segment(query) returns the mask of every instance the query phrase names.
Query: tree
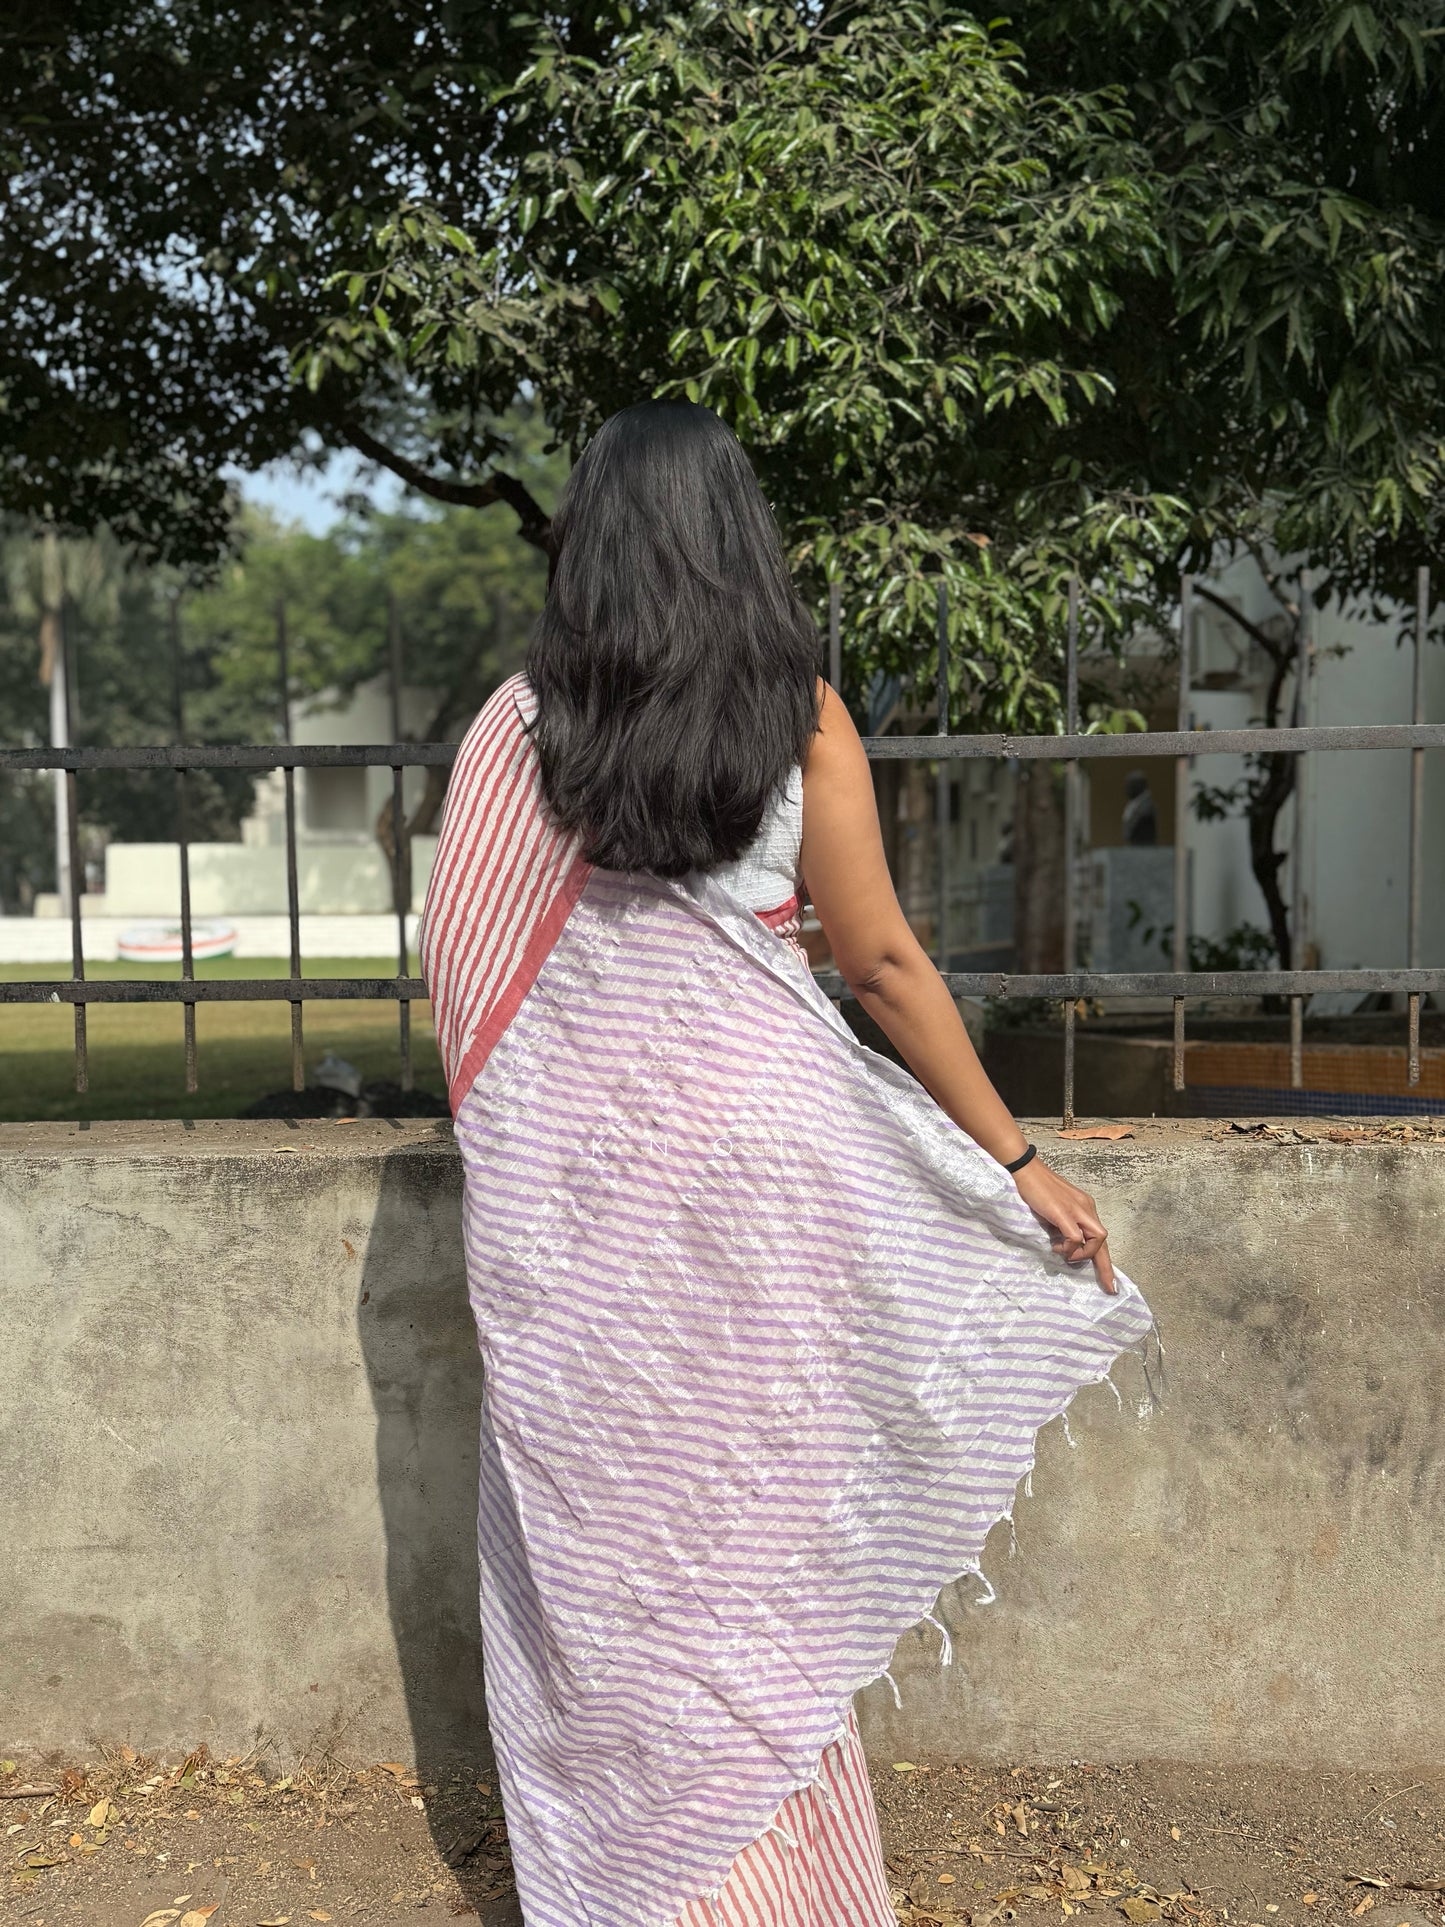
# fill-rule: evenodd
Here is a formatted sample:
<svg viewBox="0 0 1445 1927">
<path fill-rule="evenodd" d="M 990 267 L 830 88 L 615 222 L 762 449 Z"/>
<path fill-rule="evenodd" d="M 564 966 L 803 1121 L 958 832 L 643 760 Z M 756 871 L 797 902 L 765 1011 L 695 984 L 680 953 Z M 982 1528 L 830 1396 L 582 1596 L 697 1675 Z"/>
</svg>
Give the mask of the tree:
<svg viewBox="0 0 1445 1927">
<path fill-rule="evenodd" d="M 1301 554 L 1340 585 L 1384 591 L 1437 540 L 1445 470 L 1445 233 L 1440 202 L 1444 39 L 1430 27 L 1436 0 L 1223 0 L 1205 13 L 1178 0 L 1036 0 L 999 32 L 941 0 L 564 11 L 359 7 L 343 37 L 324 17 L 236 0 L 222 8 L 93 3 L 79 32 L 21 43 L 9 78 L 29 116 L 14 132 L 5 282 L 23 310 L 3 370 L 20 452 L 4 471 L 9 499 L 85 515 L 111 503 L 153 547 L 210 554 L 221 540 L 207 491 L 223 458 L 255 462 L 304 440 L 353 446 L 444 500 L 512 503 L 524 538 L 546 548 L 546 508 L 512 469 L 506 411 L 519 394 L 570 450 L 617 404 L 647 393 L 695 393 L 734 421 L 759 467 L 804 575 L 846 583 L 854 689 L 874 670 L 927 667 L 938 577 L 950 588 L 955 720 L 1011 728 L 1057 726 L 1064 576 L 1086 579 L 1085 632 L 1117 638 L 1171 602 L 1178 575 L 1243 539 Z"/>
<path fill-rule="evenodd" d="M 1017 23 L 1039 81 L 1088 85 L 1126 75 L 1128 117 L 1156 179 L 1156 220 L 1176 281 L 1168 333 L 1129 302 L 1110 341 L 1138 402 L 1137 428 L 1161 485 L 1183 494 L 1196 511 L 1184 562 L 1199 568 L 1220 553 L 1251 553 L 1277 604 L 1273 620 L 1256 625 L 1206 585 L 1199 590 L 1251 636 L 1270 663 L 1261 722 L 1280 723 L 1310 602 L 1333 597 L 1374 606 L 1411 601 L 1416 565 L 1440 556 L 1445 529 L 1445 33 L 1438 1 L 1225 0 L 1206 10 L 1154 0 L 1047 0 L 1023 8 Z M 1298 777 L 1293 755 L 1261 754 L 1233 790 L 1199 785 L 1194 804 L 1203 818 L 1242 810 L 1248 823 L 1251 862 L 1282 969 L 1295 955 L 1274 837 Z"/>
<path fill-rule="evenodd" d="M 217 688 L 231 706 L 250 708 L 272 724 L 279 708 L 277 613 L 284 608 L 292 695 L 348 697 L 359 684 L 389 672 L 391 624 L 398 628 L 404 680 L 431 693 L 431 707 L 421 740 L 455 740 L 496 685 L 519 666 L 530 625 L 545 596 L 547 561 L 537 548 L 518 543 L 495 514 L 431 506 L 350 518 L 322 535 L 280 530 L 256 518 L 240 555 L 225 566 L 216 584 L 187 603 L 185 634 L 217 664 Z M 538 450 L 539 434 L 516 430 L 514 464 L 539 502 L 551 505 L 561 481 L 560 466 Z M 403 844 L 436 826 L 449 772 L 433 765 L 402 826 Z M 379 814 L 375 832 L 389 859 L 395 830 L 390 803 Z"/>
<path fill-rule="evenodd" d="M 329 322 L 300 366 L 316 386 L 391 355 L 423 378 L 451 363 L 509 357 L 564 441 L 575 446 L 614 408 L 647 393 L 693 395 L 736 424 L 815 594 L 829 577 L 846 583 L 856 691 L 872 671 L 913 670 L 932 645 L 938 577 L 949 586 L 959 713 L 1013 729 L 1053 723 L 1065 578 L 1078 568 L 1090 579 L 1094 623 L 1118 635 L 1139 608 L 1149 561 L 1179 541 L 1185 510 L 1106 455 L 1107 435 L 1081 455 L 1108 395 L 1094 364 L 1127 278 L 1154 247 L 1147 186 L 1111 93 L 1031 95 L 1015 49 L 954 8 L 921 5 L 826 10 L 819 24 L 800 7 L 696 8 L 683 20 L 645 21 L 601 61 L 549 46 L 511 91 L 511 113 L 532 137 L 493 227 L 476 242 L 419 201 L 403 204 L 347 279 L 348 314 Z"/>
<path fill-rule="evenodd" d="M 601 51 L 613 36 L 620 7 L 593 0 L 562 8 L 525 0 L 500 8 L 485 0 L 361 0 L 344 11 L 248 0 L 89 0 L 81 7 L 47 8 L 0 0 L 0 178 L 4 184 L 0 354 L 0 509 L 85 532 L 106 524 L 125 546 L 182 567 L 215 564 L 236 529 L 225 469 L 350 447 L 391 467 L 432 498 L 478 508 L 505 499 L 537 540 L 547 520 L 520 478 L 497 464 L 511 442 L 494 418 L 515 399 L 514 370 L 450 368 L 420 391 L 406 366 L 366 365 L 312 390 L 292 378 L 293 356 L 345 302 L 333 281 L 406 191 L 471 232 L 485 233 L 519 142 L 505 109 L 506 90 L 532 58 L 540 25 L 574 52 Z M 430 468 L 414 461 L 418 412 L 425 413 Z"/>
<path fill-rule="evenodd" d="M 76 742 L 114 746 L 174 740 L 178 678 L 187 740 L 214 743 L 275 740 L 279 723 L 278 606 L 286 609 L 291 699 L 345 696 L 389 667 L 389 610 L 401 624 L 404 678 L 432 692 L 433 708 L 422 733 L 429 741 L 456 737 L 496 683 L 517 666 L 529 624 L 545 593 L 546 559 L 508 536 L 497 515 L 426 506 L 403 513 L 349 517 L 321 536 L 281 526 L 264 513 L 247 515 L 234 556 L 211 585 L 197 590 L 164 565 L 140 566 L 109 538 L 59 543 L 60 604 L 78 685 L 71 690 Z M 24 745 L 48 741 L 41 641 L 45 618 L 56 614 L 56 597 L 43 595 L 41 543 L 17 531 L 5 542 L 0 580 L 0 741 Z M 176 791 L 171 771 L 86 771 L 77 786 L 83 842 L 172 840 L 176 834 Z M 0 779 L 0 899 L 11 904 L 54 885 L 54 833 L 43 802 L 49 778 Z M 189 833 L 199 839 L 233 839 L 253 802 L 253 777 L 245 771 L 202 770 L 189 776 Z M 433 826 L 446 779 L 439 770 L 403 823 L 405 841 Z M 556 488 L 556 464 L 537 456 L 524 471 L 545 501 Z M 389 808 L 377 825 L 388 855 L 393 827 Z"/>
</svg>

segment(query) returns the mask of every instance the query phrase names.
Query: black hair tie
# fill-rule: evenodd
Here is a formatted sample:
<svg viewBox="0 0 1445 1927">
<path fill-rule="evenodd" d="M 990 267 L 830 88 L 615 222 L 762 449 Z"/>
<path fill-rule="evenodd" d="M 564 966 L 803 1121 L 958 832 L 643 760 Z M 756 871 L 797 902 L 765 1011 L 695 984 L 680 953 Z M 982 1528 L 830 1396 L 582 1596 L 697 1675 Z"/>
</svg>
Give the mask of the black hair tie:
<svg viewBox="0 0 1445 1927">
<path fill-rule="evenodd" d="M 1033 1144 L 1029 1144 L 1021 1155 L 1014 1161 L 1004 1164 L 1004 1169 L 1011 1174 L 1015 1174 L 1028 1164 L 1037 1154 L 1036 1148 Z"/>
</svg>

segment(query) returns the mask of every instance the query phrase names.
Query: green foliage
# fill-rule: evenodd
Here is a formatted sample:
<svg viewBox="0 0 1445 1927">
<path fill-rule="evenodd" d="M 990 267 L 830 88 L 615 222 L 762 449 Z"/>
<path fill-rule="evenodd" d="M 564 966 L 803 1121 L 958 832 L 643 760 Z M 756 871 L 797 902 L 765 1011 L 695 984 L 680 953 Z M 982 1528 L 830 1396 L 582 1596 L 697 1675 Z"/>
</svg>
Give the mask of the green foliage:
<svg viewBox="0 0 1445 1927">
<path fill-rule="evenodd" d="M 1085 458 L 1091 419 L 1111 396 L 1095 350 L 1119 310 L 1123 278 L 1156 253 L 1144 159 L 1128 142 L 1116 94 L 1033 96 L 1012 46 L 951 8 L 860 8 L 811 31 L 798 8 L 699 8 L 685 18 L 647 21 L 600 62 L 549 49 L 510 92 L 511 111 L 534 140 L 483 247 L 420 202 L 405 205 L 343 282 L 348 307 L 299 361 L 320 392 L 332 370 L 402 359 L 420 379 L 481 353 L 531 382 L 561 437 L 574 444 L 638 393 L 685 394 L 718 409 L 742 435 L 813 592 L 842 581 L 857 670 L 911 671 L 932 646 L 938 577 L 949 585 L 957 712 L 1003 728 L 1052 727 L 1066 576 L 1084 572 L 1090 627 L 1117 635 L 1139 612 L 1151 564 L 1184 536 L 1184 506 L 1149 487 L 1146 472 Z"/>
<path fill-rule="evenodd" d="M 1278 955 L 1274 939 L 1269 932 L 1245 920 L 1216 940 L 1192 934 L 1188 940 L 1188 969 L 1193 972 L 1228 972 L 1271 969 L 1275 967 Z M 1141 940 L 1154 946 L 1172 968 L 1174 927 L 1172 923 L 1159 927 L 1145 924 L 1142 906 L 1132 899 L 1127 906 L 1129 928 L 1141 928 Z"/>
<path fill-rule="evenodd" d="M 285 607 L 292 702 L 329 691 L 341 700 L 360 683 L 387 672 L 389 608 L 396 605 L 406 681 L 431 692 L 428 738 L 457 737 L 495 684 L 515 669 L 545 592 L 545 560 L 510 536 L 495 512 L 433 508 L 344 520 L 320 537 L 257 514 L 245 518 L 239 553 L 206 589 L 189 590 L 172 570 L 138 565 L 110 538 L 61 543 L 66 628 L 76 675 L 71 697 L 75 740 L 82 745 L 148 744 L 175 740 L 177 732 L 172 614 L 176 606 L 185 739 L 211 743 L 271 741 L 279 734 L 278 607 Z M 4 543 L 0 587 L 0 742 L 21 745 L 48 742 L 48 693 L 40 684 L 35 541 L 16 530 Z M 83 844 L 90 849 L 106 840 L 171 841 L 176 835 L 176 784 L 170 771 L 88 772 L 78 779 Z M 15 907 L 24 877 L 33 891 L 54 888 L 54 826 L 50 776 L 0 777 L 0 902 Z M 189 830 L 196 839 L 234 838 L 253 801 L 253 778 L 244 771 L 195 771 L 189 779 Z M 555 484 L 556 466 L 537 458 L 538 487 Z"/>
<path fill-rule="evenodd" d="M 1037 84 L 1095 85 L 1123 78 L 1133 133 L 1150 156 L 1154 212 L 1169 268 L 1167 306 L 1128 304 L 1112 337 L 1119 368 L 1125 365 L 1155 472 L 1188 496 L 1197 513 L 1195 543 L 1259 541 L 1330 571 L 1336 590 L 1398 590 L 1440 544 L 1445 437 L 1445 24 L 1437 0 L 1219 0 L 1206 8 L 1159 0 L 1045 0 L 1021 8 L 1017 22 Z"/>
<path fill-rule="evenodd" d="M 91 0 L 82 8 L 35 8 L 11 3 L 0 10 L 0 172 L 5 178 L 5 240 L 0 255 L 0 508 L 89 532 L 105 523 L 128 545 L 183 566 L 214 563 L 233 539 L 233 505 L 224 470 L 349 446 L 359 425 L 408 449 L 417 395 L 409 380 L 368 365 L 314 393 L 291 378 L 291 355 L 342 302 L 331 281 L 395 209 L 399 182 L 472 232 L 483 231 L 514 141 L 500 96 L 531 59 L 542 21 L 580 50 L 600 50 L 613 32 L 616 8 L 591 0 L 569 12 L 531 0 L 451 0 L 447 6 L 362 0 L 344 10 L 277 6 L 266 0 Z M 428 455 L 482 463 L 510 437 L 481 403 L 497 389 L 460 372 L 426 391 Z"/>
<path fill-rule="evenodd" d="M 517 398 L 571 451 L 613 408 L 647 394 L 694 394 L 733 420 L 756 462 L 811 595 L 843 583 L 853 689 L 874 672 L 929 672 L 938 579 L 949 586 L 955 722 L 1012 729 L 1057 727 L 1064 579 L 1083 577 L 1085 634 L 1115 641 L 1171 598 L 1178 572 L 1237 542 L 1299 553 L 1343 590 L 1387 592 L 1438 546 L 1445 485 L 1445 43 L 1436 0 L 1027 0 L 1003 30 L 944 0 L 502 8 L 357 6 L 333 20 L 246 0 L 97 0 L 74 22 L 12 26 L 0 74 L 9 191 L 0 294 L 12 323 L 0 345 L 0 503 L 84 529 L 103 521 L 175 562 L 214 561 L 229 539 L 222 466 L 350 445 L 452 504 L 510 503 L 528 540 L 546 546 L 547 511 L 519 468 Z"/>
</svg>

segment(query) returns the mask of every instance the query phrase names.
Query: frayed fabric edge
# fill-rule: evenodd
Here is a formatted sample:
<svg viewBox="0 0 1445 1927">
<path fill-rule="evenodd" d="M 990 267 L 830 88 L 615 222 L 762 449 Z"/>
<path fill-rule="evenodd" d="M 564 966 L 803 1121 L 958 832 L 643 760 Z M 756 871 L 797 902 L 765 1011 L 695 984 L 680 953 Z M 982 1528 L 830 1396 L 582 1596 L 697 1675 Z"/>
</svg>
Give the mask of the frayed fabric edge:
<svg viewBox="0 0 1445 1927">
<path fill-rule="evenodd" d="M 1147 1397 L 1134 1409 L 1141 1419 L 1160 1409 L 1168 1390 L 1164 1361 L 1164 1348 L 1156 1316 L 1149 1327 L 1138 1342 L 1121 1350 L 1106 1369 L 1080 1381 L 1058 1410 L 1036 1428 L 1034 1449 L 1008 1503 L 991 1521 L 984 1538 L 1002 1520 L 1007 1519 L 1013 1534 L 1015 1503 L 1020 1491 L 1032 1497 L 1032 1476 L 1037 1460 L 1037 1437 L 1055 1417 L 1065 1419 L 1077 1395 L 1090 1386 L 1107 1382 L 1123 1410 L 1123 1397 L 1111 1374 L 1123 1359 L 1138 1358 Z M 970 1603 L 979 1608 L 996 1602 L 997 1592 L 977 1559 L 959 1569 L 935 1589 L 930 1607 L 919 1611 L 900 1629 L 893 1642 L 924 1622 L 932 1623 L 943 1635 L 938 1668 L 952 1664 L 954 1640 L 934 1611 L 944 1591 L 969 1577 L 977 1577 L 987 1589 L 987 1594 Z M 657 1927 L 674 1927 L 683 1910 L 699 1901 L 712 1909 L 725 1888 L 734 1861 L 762 1836 L 773 1832 L 789 1837 L 772 1821 L 755 1832 L 734 1853 L 722 1878 L 685 1901 Z M 836 1735 L 821 1748 L 811 1776 L 798 1781 L 778 1802 L 775 1813 L 798 1793 L 820 1788 L 823 1754 L 847 1732 L 845 1717 Z M 865 1676 L 847 1693 L 844 1704 L 850 1706 L 857 1693 L 884 1680 L 892 1690 L 896 1711 L 903 1708 L 902 1693 L 888 1665 Z"/>
</svg>

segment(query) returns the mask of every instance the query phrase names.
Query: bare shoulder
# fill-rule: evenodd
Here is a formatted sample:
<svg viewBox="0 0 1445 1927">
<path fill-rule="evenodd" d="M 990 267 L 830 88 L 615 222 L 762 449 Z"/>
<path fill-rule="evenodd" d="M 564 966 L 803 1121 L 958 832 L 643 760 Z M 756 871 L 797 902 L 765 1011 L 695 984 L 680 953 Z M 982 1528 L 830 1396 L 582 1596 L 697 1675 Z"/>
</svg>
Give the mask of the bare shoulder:
<svg viewBox="0 0 1445 1927">
<path fill-rule="evenodd" d="M 858 733 L 845 704 L 835 691 L 820 679 L 819 721 L 804 763 L 804 785 L 828 784 L 856 779 L 860 769 L 867 774 L 866 756 Z"/>
</svg>

